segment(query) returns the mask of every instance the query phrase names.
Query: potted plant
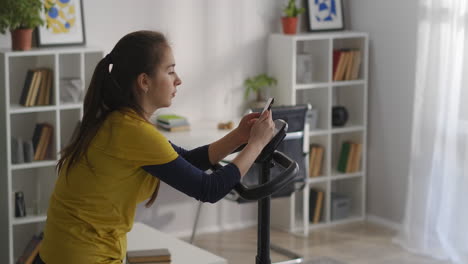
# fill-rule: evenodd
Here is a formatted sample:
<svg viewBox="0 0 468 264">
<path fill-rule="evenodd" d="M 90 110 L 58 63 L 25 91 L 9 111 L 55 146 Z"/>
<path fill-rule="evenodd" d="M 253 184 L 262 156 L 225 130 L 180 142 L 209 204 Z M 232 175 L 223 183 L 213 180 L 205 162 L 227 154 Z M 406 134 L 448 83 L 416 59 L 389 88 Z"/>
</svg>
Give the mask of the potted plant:
<svg viewBox="0 0 468 264">
<path fill-rule="evenodd" d="M 41 12 L 47 12 L 48 9 L 41 0 L 2 0 L 3 2 L 0 11 L 0 33 L 4 35 L 8 29 L 11 33 L 12 43 L 12 50 L 29 50 L 31 47 L 33 29 L 38 26 L 44 25 L 45 21 L 41 17 Z M 49 7 L 50 3 L 48 3 Z"/>
<path fill-rule="evenodd" d="M 283 29 L 284 34 L 296 34 L 298 16 L 304 12 L 305 12 L 305 8 L 298 8 L 296 5 L 296 1 L 294 0 L 288 0 L 288 4 L 287 5 L 283 10 L 285 16 L 282 17 L 282 21 Z"/>
<path fill-rule="evenodd" d="M 248 99 L 250 92 L 255 93 L 256 93 L 256 98 L 251 104 L 251 108 L 256 108 L 263 107 L 264 104 L 266 100 L 265 95 L 265 88 L 273 86 L 277 84 L 277 80 L 273 77 L 269 76 L 266 74 L 260 74 L 249 78 L 244 81 L 244 85 L 246 89 L 245 92 L 245 99 Z"/>
</svg>

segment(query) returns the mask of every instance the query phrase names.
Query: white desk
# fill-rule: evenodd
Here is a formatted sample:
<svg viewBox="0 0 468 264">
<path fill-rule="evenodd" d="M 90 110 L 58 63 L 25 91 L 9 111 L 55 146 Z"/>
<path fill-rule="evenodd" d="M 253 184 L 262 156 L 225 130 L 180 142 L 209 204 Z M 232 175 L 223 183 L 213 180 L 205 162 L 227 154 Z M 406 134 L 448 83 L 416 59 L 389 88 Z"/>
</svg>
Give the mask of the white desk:
<svg viewBox="0 0 468 264">
<path fill-rule="evenodd" d="M 227 260 L 211 253 L 203 249 L 201 249 L 181 240 L 159 231 L 142 223 L 136 222 L 127 236 L 127 251 L 136 250 L 142 250 L 162 248 L 168 248 L 171 254 L 171 264 L 184 264 L 188 263 L 197 264 L 227 264 Z"/>
<path fill-rule="evenodd" d="M 158 128 L 166 137 L 169 140 L 173 143 L 181 147 L 185 148 L 189 150 L 200 146 L 212 143 L 217 140 L 221 138 L 233 130 L 221 130 L 217 128 L 217 122 L 213 121 L 196 121 L 194 122 L 190 122 L 191 130 L 189 131 L 168 132 Z M 234 124 L 234 127 L 236 127 L 240 121 L 240 117 L 239 119 L 233 120 Z"/>
</svg>

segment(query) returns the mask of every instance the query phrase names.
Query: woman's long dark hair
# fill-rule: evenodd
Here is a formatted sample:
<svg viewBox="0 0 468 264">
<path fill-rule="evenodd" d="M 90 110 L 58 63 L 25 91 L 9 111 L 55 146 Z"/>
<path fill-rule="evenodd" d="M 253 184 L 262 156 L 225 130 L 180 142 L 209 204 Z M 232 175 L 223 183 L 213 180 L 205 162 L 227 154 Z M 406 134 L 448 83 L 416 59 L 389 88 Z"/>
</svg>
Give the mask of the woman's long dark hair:
<svg viewBox="0 0 468 264">
<path fill-rule="evenodd" d="M 59 172 L 65 168 L 66 172 L 79 161 L 83 157 L 87 159 L 87 151 L 91 142 L 96 135 L 99 129 L 107 117 L 111 112 L 128 108 L 132 109 L 138 114 L 143 117 L 143 110 L 137 101 L 135 86 L 138 75 L 145 73 L 152 76 L 156 73 L 156 69 L 161 63 L 163 57 L 169 45 L 164 35 L 158 32 L 150 31 L 139 31 L 128 34 L 120 39 L 113 49 L 107 56 L 100 60 L 96 67 L 84 100 L 84 114 L 78 131 L 72 139 L 71 143 L 61 151 L 61 156 L 56 167 Z M 159 183 L 151 198 L 146 204 L 148 208 L 155 200 L 159 188 Z M 110 65 L 113 65 L 110 71 Z"/>
</svg>

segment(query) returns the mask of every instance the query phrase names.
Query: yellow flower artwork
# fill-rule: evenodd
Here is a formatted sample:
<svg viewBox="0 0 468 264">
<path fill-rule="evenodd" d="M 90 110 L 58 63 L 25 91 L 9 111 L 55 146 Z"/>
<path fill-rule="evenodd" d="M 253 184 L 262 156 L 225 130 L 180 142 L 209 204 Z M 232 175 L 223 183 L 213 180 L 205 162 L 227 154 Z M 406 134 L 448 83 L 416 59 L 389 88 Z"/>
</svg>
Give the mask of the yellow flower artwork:
<svg viewBox="0 0 468 264">
<path fill-rule="evenodd" d="M 76 23 L 76 19 L 75 2 L 70 0 L 50 0 L 46 2 L 46 7 L 50 8 L 46 16 L 46 22 L 48 26 L 49 31 L 54 34 L 59 34 L 68 33 L 74 27 Z"/>
<path fill-rule="evenodd" d="M 41 13 L 41 17 L 46 21 L 45 25 L 39 27 L 37 33 L 38 45 L 39 47 L 63 45 L 85 45 L 85 31 L 83 17 L 83 11 L 82 0 L 40 0 L 43 1 L 48 11 Z"/>
</svg>

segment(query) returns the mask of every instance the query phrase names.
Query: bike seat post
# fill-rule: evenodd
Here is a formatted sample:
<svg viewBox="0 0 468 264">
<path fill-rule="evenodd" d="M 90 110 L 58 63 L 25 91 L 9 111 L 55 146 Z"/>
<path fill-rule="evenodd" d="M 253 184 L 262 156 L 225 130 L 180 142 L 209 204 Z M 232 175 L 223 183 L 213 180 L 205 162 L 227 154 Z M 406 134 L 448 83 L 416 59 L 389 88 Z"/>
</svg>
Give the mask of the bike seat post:
<svg viewBox="0 0 468 264">
<path fill-rule="evenodd" d="M 272 197 L 268 196 L 258 201 L 258 228 L 257 249 L 256 264 L 271 264 L 270 253 L 270 212 L 271 198 Z M 261 163 L 261 171 L 260 175 L 259 184 L 265 183 L 269 181 L 271 176 L 270 173 L 270 168 L 272 167 L 272 163 L 271 159 L 267 159 Z"/>
</svg>

